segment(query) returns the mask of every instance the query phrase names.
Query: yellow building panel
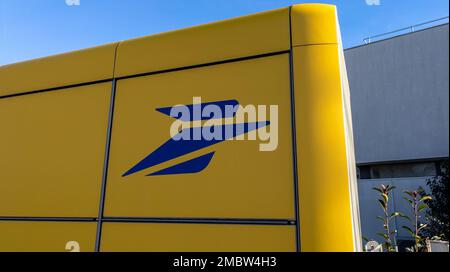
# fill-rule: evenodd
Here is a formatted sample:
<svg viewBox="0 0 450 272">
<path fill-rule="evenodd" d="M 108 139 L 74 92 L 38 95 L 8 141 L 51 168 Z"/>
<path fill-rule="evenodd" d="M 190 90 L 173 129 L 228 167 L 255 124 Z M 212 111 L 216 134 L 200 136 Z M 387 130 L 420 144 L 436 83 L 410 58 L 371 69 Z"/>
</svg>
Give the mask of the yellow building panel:
<svg viewBox="0 0 450 272">
<path fill-rule="evenodd" d="M 289 59 L 288 54 L 274 56 L 136 78 L 118 81 L 112 137 L 105 211 L 106 216 L 133 217 L 178 217 L 295 219 L 290 108 Z M 193 97 L 201 97 L 203 103 L 222 101 L 233 99 L 238 101 L 241 106 L 254 105 L 278 105 L 278 135 L 276 148 L 272 151 L 260 151 L 260 144 L 268 141 L 248 140 L 247 134 L 244 141 L 225 141 L 173 159 L 132 174 L 124 176 L 127 171 L 170 139 L 170 128 L 175 119 L 158 112 L 156 109 L 181 104 L 188 105 L 193 104 Z M 147 176 L 165 168 L 211 152 L 215 152 L 211 161 L 203 171 L 190 174 Z M 272 120 L 274 124 L 267 127 L 275 132 L 275 116 L 272 118 L 267 107 L 267 116 L 263 121 Z M 173 152 L 166 150 L 164 156 Z M 272 144 L 276 140 L 274 135 Z"/>
<path fill-rule="evenodd" d="M 301 4 L 292 6 L 291 16 L 292 30 L 292 42 L 293 46 L 301 46 L 319 44 L 328 44 L 330 43 L 335 44 L 338 42 L 337 27 L 336 7 L 332 5 L 320 4 Z"/>
<path fill-rule="evenodd" d="M 97 217 L 98 211 L 107 130 L 111 83 L 105 83 L 50 92 L 0 99 L 0 217 Z"/>
<path fill-rule="evenodd" d="M 292 252 L 296 250 L 295 241 L 295 226 L 244 225 L 228 224 L 175 224 L 153 223 L 104 223 L 102 232 L 101 251 L 108 252 L 120 251 L 145 252 L 260 252 Z"/>
<path fill-rule="evenodd" d="M 82 50 L 63 54 L 4 66 L 0 66 L 0 96 L 8 95 L 38 90 L 58 87 L 112 78 L 114 65 L 114 60 L 116 44 L 110 44 L 108 45 Z"/>
<path fill-rule="evenodd" d="M 306 46 L 294 48 L 295 97 L 297 134 L 297 146 L 299 185 L 300 232 L 302 251 L 354 251 L 354 247 L 350 190 L 349 168 L 347 162 L 347 151 L 346 140 L 344 119 L 343 94 L 342 95 L 338 45 L 320 45 L 316 46 Z"/>
<path fill-rule="evenodd" d="M 96 230 L 97 224 L 93 222 L 25 222 L 0 221 L 0 252 L 93 252 L 95 248 Z"/>
<path fill-rule="evenodd" d="M 121 77 L 136 74 L 207 63 L 267 53 L 288 50 L 290 44 L 289 21 L 289 7 L 276 10 L 214 23 L 155 35 L 123 42 L 119 46 L 118 51 L 117 66 L 115 72 L 116 77 Z"/>
<path fill-rule="evenodd" d="M 351 125 L 350 100 L 335 7 L 321 4 L 304 4 L 258 14 L 16 64 L 0 67 L 0 135 L 0 217 L 98 217 L 112 82 L 11 97 L 4 96 L 82 83 L 117 78 L 114 116 L 109 161 L 104 216 L 111 217 L 203 218 L 266 219 L 294 220 L 299 216 L 301 247 L 302 251 L 351 251 L 360 250 L 357 217 L 357 195 Z M 103 224 L 102 251 L 296 251 L 296 226 L 216 224 L 109 223 Z M 257 106 L 258 121 L 266 124 L 255 133 L 269 130 L 271 139 L 250 141 L 246 132 L 243 141 L 229 140 L 203 145 L 195 142 L 181 145 L 170 142 L 170 128 L 175 120 L 164 111 L 174 106 L 201 103 L 224 103 Z M 95 223 L 41 222 L 2 222 L 0 226 L 0 251 L 64 251 L 68 248 L 93 251 L 95 242 Z M 291 85 L 294 81 L 295 104 L 299 214 L 295 214 L 291 104 Z M 136 77 L 123 78 L 134 75 L 259 55 L 273 53 L 268 56 Z M 260 149 L 269 142 L 276 141 L 276 147 L 267 152 Z M 268 111 L 271 106 L 276 107 L 276 114 Z M 293 63 L 285 51 L 291 50 Z"/>
</svg>

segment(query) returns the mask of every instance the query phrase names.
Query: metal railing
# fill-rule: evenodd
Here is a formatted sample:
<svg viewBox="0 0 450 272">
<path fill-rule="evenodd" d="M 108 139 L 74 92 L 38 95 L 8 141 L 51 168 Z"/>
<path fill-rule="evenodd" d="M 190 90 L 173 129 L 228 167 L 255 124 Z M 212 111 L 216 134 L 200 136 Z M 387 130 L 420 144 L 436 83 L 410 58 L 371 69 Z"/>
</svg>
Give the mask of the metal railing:
<svg viewBox="0 0 450 272">
<path fill-rule="evenodd" d="M 367 37 L 368 38 L 363 39 L 364 44 L 368 44 L 372 42 L 381 40 L 393 37 L 400 35 L 414 32 L 420 29 L 422 29 L 446 23 L 448 23 L 449 19 L 449 16 L 445 17 L 444 17 L 433 20 L 418 24 L 403 28 L 388 32 Z"/>
</svg>

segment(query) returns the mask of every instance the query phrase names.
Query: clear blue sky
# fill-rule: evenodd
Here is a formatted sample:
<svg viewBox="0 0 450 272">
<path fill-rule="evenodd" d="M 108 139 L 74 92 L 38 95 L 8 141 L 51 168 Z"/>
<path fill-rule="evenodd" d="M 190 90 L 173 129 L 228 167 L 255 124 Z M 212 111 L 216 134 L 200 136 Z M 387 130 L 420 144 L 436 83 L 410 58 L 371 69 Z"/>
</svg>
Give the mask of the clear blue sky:
<svg viewBox="0 0 450 272">
<path fill-rule="evenodd" d="M 332 3 L 338 6 L 342 34 L 345 47 L 351 47 L 362 43 L 362 39 L 370 35 L 389 31 L 441 17 L 448 16 L 449 4 L 448 0 L 380 0 L 380 6 L 368 6 L 365 0 L 318 0 L 314 1 L 266 0 L 80 0 L 80 6 L 68 6 L 65 0 L 0 0 L 0 65 L 26 60 L 132 38 L 191 26 L 287 6 L 297 3 L 313 2 Z"/>
</svg>

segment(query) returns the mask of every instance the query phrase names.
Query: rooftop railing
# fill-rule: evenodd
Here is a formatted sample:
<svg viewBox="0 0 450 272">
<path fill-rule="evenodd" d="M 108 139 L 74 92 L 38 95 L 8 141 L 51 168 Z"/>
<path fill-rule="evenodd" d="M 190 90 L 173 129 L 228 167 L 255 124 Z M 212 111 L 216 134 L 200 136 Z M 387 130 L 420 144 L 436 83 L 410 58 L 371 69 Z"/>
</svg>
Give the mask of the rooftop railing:
<svg viewBox="0 0 450 272">
<path fill-rule="evenodd" d="M 377 41 L 386 39 L 405 34 L 414 32 L 418 30 L 424 29 L 435 26 L 447 23 L 449 22 L 449 17 L 447 16 L 448 17 L 444 17 L 433 20 L 418 24 L 407 27 L 392 31 L 367 37 L 362 41 L 366 44 Z"/>
</svg>

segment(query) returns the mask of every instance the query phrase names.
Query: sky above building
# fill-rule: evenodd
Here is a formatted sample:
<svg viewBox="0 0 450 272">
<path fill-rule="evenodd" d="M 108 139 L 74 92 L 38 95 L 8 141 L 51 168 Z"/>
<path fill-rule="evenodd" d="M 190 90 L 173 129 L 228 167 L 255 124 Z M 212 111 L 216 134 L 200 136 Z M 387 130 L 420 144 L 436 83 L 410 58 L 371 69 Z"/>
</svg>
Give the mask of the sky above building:
<svg viewBox="0 0 450 272">
<path fill-rule="evenodd" d="M 0 65 L 32 59 L 118 41 L 192 26 L 269 10 L 300 3 L 318 2 L 337 5 L 344 45 L 345 49 L 362 44 L 364 38 L 439 18 L 448 16 L 449 4 L 448 0 L 319 0 L 312 1 L 268 0 L 0 0 Z"/>
</svg>

